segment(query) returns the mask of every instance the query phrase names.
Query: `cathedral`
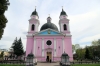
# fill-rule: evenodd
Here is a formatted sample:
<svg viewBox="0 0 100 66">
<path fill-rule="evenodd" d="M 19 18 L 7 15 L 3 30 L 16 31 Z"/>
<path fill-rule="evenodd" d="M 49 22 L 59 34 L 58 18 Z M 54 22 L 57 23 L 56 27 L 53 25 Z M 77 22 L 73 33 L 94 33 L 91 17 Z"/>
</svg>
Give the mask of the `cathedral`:
<svg viewBox="0 0 100 66">
<path fill-rule="evenodd" d="M 72 36 L 70 32 L 69 19 L 66 17 L 68 17 L 66 13 L 62 8 L 62 10 L 58 19 L 59 19 L 59 23 L 58 21 L 59 27 L 60 28 L 58 31 L 58 27 L 52 22 L 52 18 L 50 17 L 51 16 L 47 17 L 47 19 L 46 23 L 41 26 L 40 30 L 38 30 L 39 26 L 41 22 L 40 20 L 39 22 L 39 18 L 38 13 L 36 10 L 36 9 L 32 12 L 31 17 L 29 20 L 29 24 L 27 37 L 26 50 L 26 56 L 31 53 L 33 53 L 35 57 L 36 59 L 37 57 L 37 61 L 44 62 L 48 60 L 50 60 L 56 62 L 61 60 L 61 56 L 63 52 L 64 54 L 64 52 L 68 54 L 69 56 L 69 60 L 72 61 L 73 61 L 72 47 L 72 43 L 71 36 Z"/>
</svg>

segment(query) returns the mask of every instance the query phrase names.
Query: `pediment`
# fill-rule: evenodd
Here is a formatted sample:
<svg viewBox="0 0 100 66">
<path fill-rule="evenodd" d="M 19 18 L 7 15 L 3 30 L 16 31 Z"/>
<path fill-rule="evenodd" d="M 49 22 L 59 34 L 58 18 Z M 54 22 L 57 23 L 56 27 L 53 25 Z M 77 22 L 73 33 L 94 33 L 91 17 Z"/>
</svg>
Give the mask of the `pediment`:
<svg viewBox="0 0 100 66">
<path fill-rule="evenodd" d="M 37 35 L 64 35 L 58 31 L 53 30 L 49 28 L 49 29 L 44 30 L 39 32 Z"/>
</svg>

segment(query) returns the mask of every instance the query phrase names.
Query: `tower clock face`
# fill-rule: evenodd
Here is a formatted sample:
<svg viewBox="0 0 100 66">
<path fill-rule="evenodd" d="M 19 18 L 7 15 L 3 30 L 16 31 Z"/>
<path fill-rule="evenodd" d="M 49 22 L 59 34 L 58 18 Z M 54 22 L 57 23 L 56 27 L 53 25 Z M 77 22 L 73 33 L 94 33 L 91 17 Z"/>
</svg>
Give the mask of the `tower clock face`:
<svg viewBox="0 0 100 66">
<path fill-rule="evenodd" d="M 51 45 L 52 43 L 49 39 L 46 43 L 47 45 Z"/>
</svg>

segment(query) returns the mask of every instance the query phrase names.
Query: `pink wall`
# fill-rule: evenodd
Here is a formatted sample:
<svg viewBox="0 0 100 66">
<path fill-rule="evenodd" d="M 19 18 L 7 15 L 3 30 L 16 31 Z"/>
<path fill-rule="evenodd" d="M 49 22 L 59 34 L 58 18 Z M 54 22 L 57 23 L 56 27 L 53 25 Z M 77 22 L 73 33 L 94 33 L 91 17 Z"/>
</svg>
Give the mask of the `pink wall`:
<svg viewBox="0 0 100 66">
<path fill-rule="evenodd" d="M 64 38 L 64 36 L 34 36 L 35 39 L 36 37 L 36 51 L 37 49 L 35 57 L 37 57 L 38 61 L 46 61 L 46 55 L 47 57 L 46 52 L 48 51 L 44 50 L 44 57 L 42 57 L 42 38 L 44 38 L 44 49 L 48 48 L 52 48 L 53 50 L 52 51 L 52 60 L 60 61 L 62 59 L 60 58 L 62 53 L 64 52 L 62 52 L 63 50 L 62 46 L 63 47 L 62 43 L 63 45 L 62 38 Z M 71 37 L 65 37 L 64 41 L 65 45 L 65 52 L 68 53 L 69 56 L 72 57 L 73 57 L 72 52 L 72 46 Z M 32 37 L 28 37 L 27 40 L 26 53 L 26 55 L 30 53 L 32 51 L 30 50 L 34 48 L 34 43 L 32 42 L 34 42 Z M 56 47 L 56 56 L 58 57 L 54 57 L 53 54 L 54 56 L 54 38 L 56 38 L 56 44 L 57 42 Z M 51 40 L 52 42 L 53 43 L 49 46 L 47 46 L 46 42 L 48 41 L 46 40 Z M 72 59 L 74 58 L 70 58 L 70 61 L 74 60 Z M 60 45 L 60 49 L 59 47 Z M 39 48 L 38 49 L 38 47 L 39 47 Z M 33 50 L 33 52 L 34 52 L 34 51 Z"/>
<path fill-rule="evenodd" d="M 41 51 L 42 47 L 42 39 L 36 39 L 36 47 L 37 53 L 36 51 L 36 56 L 39 57 L 42 55 L 42 49 Z"/>
<path fill-rule="evenodd" d="M 61 57 L 62 51 L 62 39 L 59 38 L 57 39 L 56 40 L 57 45 L 56 43 L 56 49 L 57 57 Z M 60 47 L 60 48 L 59 49 L 59 47 Z"/>
<path fill-rule="evenodd" d="M 33 37 L 27 37 L 27 41 L 26 48 L 26 57 L 29 53 L 33 52 L 33 47 L 35 46 L 33 44 L 34 40 L 33 42 Z"/>
<path fill-rule="evenodd" d="M 67 52 L 70 57 L 70 61 L 73 61 L 73 57 L 72 50 L 72 44 L 71 37 L 66 37 L 68 38 L 65 38 L 64 44 L 65 42 L 66 54 Z"/>
</svg>

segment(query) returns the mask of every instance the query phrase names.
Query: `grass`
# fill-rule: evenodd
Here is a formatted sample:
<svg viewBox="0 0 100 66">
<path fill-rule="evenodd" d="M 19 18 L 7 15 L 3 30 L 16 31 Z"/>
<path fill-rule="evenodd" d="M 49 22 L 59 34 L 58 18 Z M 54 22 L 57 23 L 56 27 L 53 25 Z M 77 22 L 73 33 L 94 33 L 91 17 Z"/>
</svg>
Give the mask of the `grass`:
<svg viewBox="0 0 100 66">
<path fill-rule="evenodd" d="M 70 66 L 100 66 L 100 64 L 73 64 Z"/>
<path fill-rule="evenodd" d="M 70 66 L 100 66 L 100 64 L 73 64 Z M 0 64 L 0 66 L 24 66 L 26 65 L 14 64 Z"/>
<path fill-rule="evenodd" d="M 0 66 L 24 66 L 26 65 L 14 64 L 0 64 Z"/>
</svg>

